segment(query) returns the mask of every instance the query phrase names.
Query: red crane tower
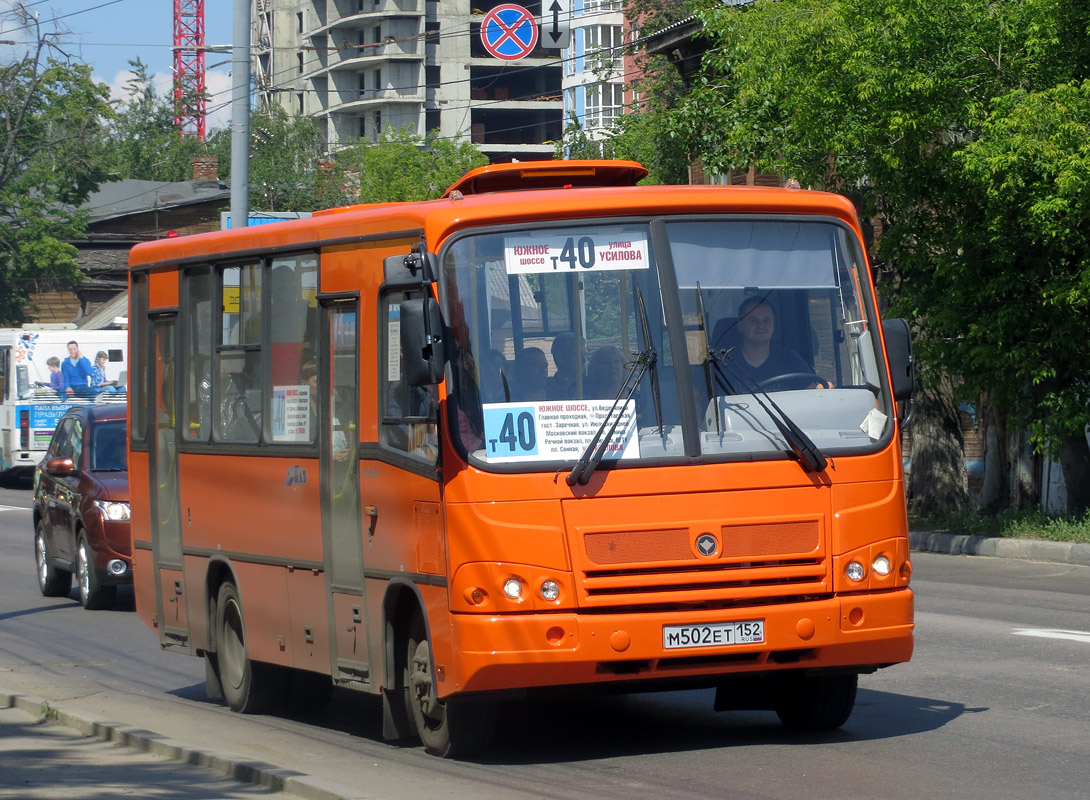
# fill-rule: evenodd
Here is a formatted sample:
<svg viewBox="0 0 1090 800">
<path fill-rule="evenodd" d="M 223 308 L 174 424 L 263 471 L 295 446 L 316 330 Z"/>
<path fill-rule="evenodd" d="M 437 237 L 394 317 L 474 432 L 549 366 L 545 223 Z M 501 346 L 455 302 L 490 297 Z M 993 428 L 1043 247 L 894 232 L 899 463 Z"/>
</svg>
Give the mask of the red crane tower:
<svg viewBox="0 0 1090 800">
<path fill-rule="evenodd" d="M 205 40 L 205 0 L 174 0 L 173 48 L 174 60 L 174 92 L 175 122 L 182 136 L 195 135 L 199 141 L 205 141 L 206 125 Z"/>
</svg>

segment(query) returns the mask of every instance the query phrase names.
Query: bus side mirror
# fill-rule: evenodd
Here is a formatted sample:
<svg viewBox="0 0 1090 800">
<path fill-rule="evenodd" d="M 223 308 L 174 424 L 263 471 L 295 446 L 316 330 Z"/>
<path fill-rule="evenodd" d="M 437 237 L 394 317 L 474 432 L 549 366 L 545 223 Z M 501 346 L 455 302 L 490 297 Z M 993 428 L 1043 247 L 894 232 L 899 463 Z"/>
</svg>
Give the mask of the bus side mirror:
<svg viewBox="0 0 1090 800">
<path fill-rule="evenodd" d="M 912 399 L 914 388 L 915 375 L 910 328 L 908 322 L 902 319 L 883 320 L 883 331 L 892 382 L 893 399 L 898 402 L 905 402 Z"/>
<path fill-rule="evenodd" d="M 411 386 L 421 386 L 437 384 L 444 377 L 445 351 L 443 340 L 443 322 L 438 303 L 433 297 L 404 300 L 400 305 L 400 341 L 406 382 Z"/>
<path fill-rule="evenodd" d="M 384 278 L 385 285 L 389 288 L 400 287 L 408 287 L 417 288 L 426 283 L 433 283 L 438 272 L 438 262 L 435 254 L 425 251 L 421 252 L 414 248 L 414 252 L 408 254 L 388 256 L 383 260 Z"/>
</svg>

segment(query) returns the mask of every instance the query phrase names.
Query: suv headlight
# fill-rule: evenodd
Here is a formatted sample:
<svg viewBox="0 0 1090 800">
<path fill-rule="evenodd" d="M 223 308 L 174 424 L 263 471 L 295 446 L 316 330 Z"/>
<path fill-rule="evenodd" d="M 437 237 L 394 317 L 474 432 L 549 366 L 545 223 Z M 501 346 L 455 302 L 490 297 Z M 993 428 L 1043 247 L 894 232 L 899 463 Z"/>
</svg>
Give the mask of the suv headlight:
<svg viewBox="0 0 1090 800">
<path fill-rule="evenodd" d="M 130 505 L 126 502 L 95 500 L 94 504 L 100 511 L 106 519 L 114 521 L 128 521 L 130 518 Z"/>
</svg>

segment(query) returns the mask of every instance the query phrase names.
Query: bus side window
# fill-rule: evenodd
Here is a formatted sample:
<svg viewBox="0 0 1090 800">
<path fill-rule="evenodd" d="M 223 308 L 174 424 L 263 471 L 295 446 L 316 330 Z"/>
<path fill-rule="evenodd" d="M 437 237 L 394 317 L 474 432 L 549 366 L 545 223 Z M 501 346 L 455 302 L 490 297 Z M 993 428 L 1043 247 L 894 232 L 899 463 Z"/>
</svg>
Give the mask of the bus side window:
<svg viewBox="0 0 1090 800">
<path fill-rule="evenodd" d="M 385 446 L 433 464 L 438 454 L 437 415 L 437 386 L 412 387 L 404 379 L 403 361 L 400 349 L 400 304 L 403 300 L 421 296 L 419 292 L 403 292 L 397 291 L 383 297 L 383 310 L 386 321 L 380 384 L 382 391 L 380 400 L 382 417 L 380 431 L 381 441 Z"/>
</svg>

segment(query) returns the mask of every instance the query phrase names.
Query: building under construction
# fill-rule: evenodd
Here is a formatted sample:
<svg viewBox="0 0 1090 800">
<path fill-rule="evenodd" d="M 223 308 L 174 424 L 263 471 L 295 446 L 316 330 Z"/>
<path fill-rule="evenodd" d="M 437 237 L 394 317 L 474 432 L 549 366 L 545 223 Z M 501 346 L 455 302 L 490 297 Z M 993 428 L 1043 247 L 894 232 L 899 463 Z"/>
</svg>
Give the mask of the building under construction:
<svg viewBox="0 0 1090 800">
<path fill-rule="evenodd" d="M 280 105 L 291 114 L 315 117 L 322 123 L 330 150 L 358 139 L 374 141 L 386 127 L 403 128 L 418 133 L 437 130 L 441 137 L 469 137 L 493 162 L 552 157 L 564 126 L 562 50 L 542 48 L 541 38 L 518 60 L 506 60 L 490 55 L 479 33 L 489 11 L 503 3 L 492 0 L 417 0 L 256 0 L 253 13 L 255 82 L 260 103 Z M 524 5 L 531 14 L 540 16 L 541 2 Z"/>
</svg>

